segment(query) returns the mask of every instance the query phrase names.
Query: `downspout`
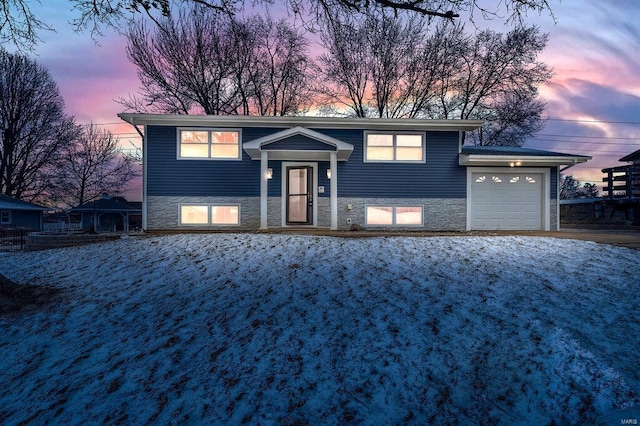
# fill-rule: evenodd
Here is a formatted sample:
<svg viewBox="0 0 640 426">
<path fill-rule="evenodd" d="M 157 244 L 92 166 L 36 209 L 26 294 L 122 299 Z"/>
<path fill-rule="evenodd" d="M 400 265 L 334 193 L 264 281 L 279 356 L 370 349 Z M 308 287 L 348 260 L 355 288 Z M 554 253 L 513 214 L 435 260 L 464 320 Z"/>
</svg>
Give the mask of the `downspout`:
<svg viewBox="0 0 640 426">
<path fill-rule="evenodd" d="M 562 169 L 559 169 L 559 173 L 561 173 L 570 168 L 574 166 L 578 163 L 576 159 L 574 159 L 573 162 L 573 164 L 567 166 Z M 559 176 L 558 179 L 559 181 Z"/>
<path fill-rule="evenodd" d="M 561 176 L 560 178 L 561 173 L 578 164 L 577 160 L 574 157 L 573 164 L 568 165 L 561 169 L 560 170 L 560 166 L 557 167 L 558 171 L 557 175 L 556 190 L 557 219 L 557 223 L 556 230 L 560 232 L 560 222 L 561 218 L 560 211 L 560 192 L 561 188 L 560 186 Z"/>
</svg>

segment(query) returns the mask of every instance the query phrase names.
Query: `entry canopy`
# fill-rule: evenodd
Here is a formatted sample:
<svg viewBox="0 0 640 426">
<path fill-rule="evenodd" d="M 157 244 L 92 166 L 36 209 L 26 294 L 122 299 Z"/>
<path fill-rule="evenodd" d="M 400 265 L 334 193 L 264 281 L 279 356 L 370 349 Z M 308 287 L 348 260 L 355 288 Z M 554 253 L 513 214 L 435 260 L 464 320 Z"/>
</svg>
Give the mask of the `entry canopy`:
<svg viewBox="0 0 640 426">
<path fill-rule="evenodd" d="M 353 145 L 313 130 L 298 126 L 284 130 L 244 143 L 243 148 L 252 160 L 261 160 L 261 152 L 268 151 L 269 159 L 276 160 L 306 160 L 329 161 L 331 153 L 336 153 L 337 161 L 347 161 L 354 149 Z"/>
<path fill-rule="evenodd" d="M 530 167 L 535 166 L 571 166 L 591 160 L 591 156 L 574 155 L 542 150 L 518 147 L 500 146 L 463 146 L 459 158 L 459 164 L 465 166 L 500 166 L 515 167 L 526 166 Z"/>
</svg>

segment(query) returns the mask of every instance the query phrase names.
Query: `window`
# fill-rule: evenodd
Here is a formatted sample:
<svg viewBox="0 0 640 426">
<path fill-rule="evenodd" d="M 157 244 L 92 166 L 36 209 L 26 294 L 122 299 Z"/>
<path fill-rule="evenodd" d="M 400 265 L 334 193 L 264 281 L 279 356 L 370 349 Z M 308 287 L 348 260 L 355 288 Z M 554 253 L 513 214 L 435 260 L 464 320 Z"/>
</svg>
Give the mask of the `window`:
<svg viewBox="0 0 640 426">
<path fill-rule="evenodd" d="M 180 205 L 180 225 L 239 225 L 239 205 L 203 205 Z"/>
<path fill-rule="evenodd" d="M 0 212 L 0 224 L 10 224 L 11 222 L 11 211 L 9 210 L 3 210 L 1 211 Z"/>
<path fill-rule="evenodd" d="M 241 159 L 240 140 L 240 134 L 239 130 L 217 129 L 178 129 L 178 158 L 185 159 L 203 158 L 220 159 Z"/>
<path fill-rule="evenodd" d="M 365 161 L 380 162 L 388 162 L 392 161 L 405 162 L 424 162 L 424 135 L 419 133 L 413 134 L 373 133 L 365 133 L 365 153 L 364 157 Z"/>
<path fill-rule="evenodd" d="M 393 207 L 389 206 L 367 206 L 366 211 L 366 225 L 393 225 Z"/>
<path fill-rule="evenodd" d="M 419 226 L 423 225 L 423 207 L 419 206 L 366 206 L 366 216 L 365 221 L 367 226 Z"/>
<path fill-rule="evenodd" d="M 182 205 L 180 212 L 180 223 L 188 225 L 205 224 L 209 224 L 208 210 L 208 206 L 196 205 Z"/>
<path fill-rule="evenodd" d="M 239 210 L 238 206 L 211 206 L 212 214 L 212 224 L 236 225 L 239 224 Z"/>
</svg>

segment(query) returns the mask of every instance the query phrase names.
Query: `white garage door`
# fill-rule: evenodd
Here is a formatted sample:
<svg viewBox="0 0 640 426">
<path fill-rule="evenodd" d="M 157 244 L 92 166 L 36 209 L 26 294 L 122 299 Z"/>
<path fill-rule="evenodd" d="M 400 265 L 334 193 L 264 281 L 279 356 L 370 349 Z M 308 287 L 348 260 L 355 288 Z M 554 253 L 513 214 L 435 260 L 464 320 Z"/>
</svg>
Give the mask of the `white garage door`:
<svg viewBox="0 0 640 426">
<path fill-rule="evenodd" d="M 543 229 L 543 175 L 534 173 L 510 173 L 472 172 L 471 177 L 471 229 L 476 230 L 538 230 Z"/>
</svg>

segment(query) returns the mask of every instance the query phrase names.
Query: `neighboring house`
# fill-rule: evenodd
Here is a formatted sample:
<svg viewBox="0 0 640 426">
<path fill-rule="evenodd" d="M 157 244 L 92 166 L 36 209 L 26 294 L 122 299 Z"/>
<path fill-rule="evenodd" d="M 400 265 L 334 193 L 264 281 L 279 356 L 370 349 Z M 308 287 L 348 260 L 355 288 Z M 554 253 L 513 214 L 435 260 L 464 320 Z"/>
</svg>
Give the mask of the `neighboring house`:
<svg viewBox="0 0 640 426">
<path fill-rule="evenodd" d="M 147 230 L 192 229 L 200 230 L 305 227 L 348 229 L 355 225 L 368 229 L 457 230 L 535 229 L 549 230 L 558 228 L 558 169 L 587 161 L 590 157 L 519 148 L 499 147 L 468 147 L 462 145 L 464 131 L 476 130 L 483 122 L 474 120 L 375 119 L 303 117 L 201 116 L 122 113 L 118 116 L 143 131 L 143 228 Z"/>
<path fill-rule="evenodd" d="M 43 224 L 43 215 L 45 211 L 49 210 L 48 208 L 14 198 L 4 195 L 0 195 L 0 228 L 10 228 L 19 227 L 28 229 L 34 231 L 38 231 L 42 230 Z"/>
<path fill-rule="evenodd" d="M 618 161 L 632 163 L 625 165 L 602 169 L 602 172 L 606 175 L 603 179 L 603 204 L 604 208 L 611 207 L 612 209 L 610 216 L 613 217 L 617 211 L 621 211 L 625 213 L 626 218 L 633 221 L 633 225 L 640 226 L 640 149 L 628 155 L 623 157 Z"/>
<path fill-rule="evenodd" d="M 79 221 L 83 229 L 92 229 L 95 231 L 121 231 L 128 232 L 136 219 L 141 213 L 141 209 L 130 204 L 122 197 L 110 197 L 105 194 L 101 198 L 70 209 L 70 215 L 79 214 L 80 218 Z"/>
</svg>

